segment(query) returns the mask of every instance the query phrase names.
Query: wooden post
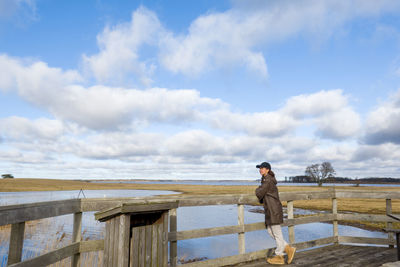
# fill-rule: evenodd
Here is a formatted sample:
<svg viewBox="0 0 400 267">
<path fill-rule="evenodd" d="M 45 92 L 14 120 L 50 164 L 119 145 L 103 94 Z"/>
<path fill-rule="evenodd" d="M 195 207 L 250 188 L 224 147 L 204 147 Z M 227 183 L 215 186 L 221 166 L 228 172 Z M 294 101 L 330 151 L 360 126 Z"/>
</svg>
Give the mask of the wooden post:
<svg viewBox="0 0 400 267">
<path fill-rule="evenodd" d="M 163 257 L 162 266 L 168 267 L 168 229 L 169 219 L 168 212 L 163 214 Z"/>
<path fill-rule="evenodd" d="M 177 241 L 171 241 L 170 244 L 170 266 L 172 267 L 176 267 L 177 265 Z M 177 230 L 177 209 L 172 209 L 169 211 L 170 225 L 170 232 L 176 232 Z"/>
<path fill-rule="evenodd" d="M 290 201 L 287 201 L 287 209 L 288 219 L 294 219 L 293 201 L 292 200 L 288 200 Z M 295 238 L 294 225 L 289 225 L 288 228 L 289 238 L 289 242 L 290 244 L 294 244 L 295 242 Z"/>
<path fill-rule="evenodd" d="M 386 199 L 386 215 L 392 213 L 392 203 L 391 199 Z M 388 232 L 388 240 L 390 244 L 389 243 L 389 248 L 393 248 L 394 246 L 394 233 L 392 232 Z M 386 228 L 388 229 L 392 229 L 393 225 L 392 226 L 392 222 L 386 222 Z"/>
<path fill-rule="evenodd" d="M 332 222 L 333 224 L 333 230 L 334 244 L 338 244 L 338 229 L 337 212 L 337 201 L 336 196 L 332 198 L 332 213 L 334 216 L 334 218 Z"/>
<path fill-rule="evenodd" d="M 114 244 L 118 246 L 118 256 L 119 258 L 117 267 L 128 267 L 129 265 L 129 258 L 130 246 L 129 248 L 130 240 L 130 215 L 128 215 L 124 214 L 120 216 L 119 225 L 119 237 L 118 244 Z M 149 242 L 150 244 L 150 248 L 151 246 L 151 242 Z"/>
<path fill-rule="evenodd" d="M 21 262 L 23 245 L 24 238 L 25 222 L 21 222 L 21 223 L 12 224 L 11 229 L 8 259 L 7 266 L 16 263 Z"/>
<path fill-rule="evenodd" d="M 242 226 L 243 228 L 243 232 L 238 233 L 238 240 L 239 250 L 239 254 L 245 254 L 245 242 L 244 223 L 244 205 L 240 204 L 238 204 L 238 225 Z"/>
<path fill-rule="evenodd" d="M 78 213 L 74 213 L 73 225 L 72 242 L 72 243 L 81 241 L 82 223 L 82 212 L 76 212 Z M 78 253 L 72 256 L 71 264 L 71 267 L 76 267 L 80 266 L 80 253 Z"/>
</svg>

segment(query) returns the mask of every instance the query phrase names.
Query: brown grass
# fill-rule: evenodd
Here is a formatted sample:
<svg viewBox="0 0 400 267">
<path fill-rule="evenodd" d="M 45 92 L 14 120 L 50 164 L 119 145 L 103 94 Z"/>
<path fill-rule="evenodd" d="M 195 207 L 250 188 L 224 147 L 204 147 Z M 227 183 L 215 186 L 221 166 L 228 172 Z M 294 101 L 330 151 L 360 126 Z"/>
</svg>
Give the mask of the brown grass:
<svg viewBox="0 0 400 267">
<path fill-rule="evenodd" d="M 118 183 L 94 183 L 82 181 L 70 180 L 44 179 L 26 179 L 18 178 L 16 179 L 0 179 L 0 191 L 6 192 L 19 191 L 45 191 L 68 190 L 104 190 L 121 189 L 144 190 L 161 190 L 174 191 L 186 194 L 206 195 L 221 194 L 253 194 L 257 186 L 234 185 L 230 186 L 220 185 L 194 185 L 172 184 L 146 184 L 132 183 L 132 184 Z M 377 214 L 385 214 L 386 207 L 385 200 L 365 199 L 338 199 L 338 211 Z M 317 200 L 310 200 L 294 201 L 294 207 L 299 208 L 315 210 L 331 210 L 332 204 L 331 199 L 319 199 Z M 328 187 L 308 186 L 283 186 L 279 187 L 280 192 L 313 191 L 328 190 Z M 336 189 L 351 190 L 359 190 L 388 191 L 400 191 L 399 187 L 361 187 L 339 186 Z M 400 200 L 392 200 L 392 207 L 393 213 L 400 213 Z"/>
</svg>

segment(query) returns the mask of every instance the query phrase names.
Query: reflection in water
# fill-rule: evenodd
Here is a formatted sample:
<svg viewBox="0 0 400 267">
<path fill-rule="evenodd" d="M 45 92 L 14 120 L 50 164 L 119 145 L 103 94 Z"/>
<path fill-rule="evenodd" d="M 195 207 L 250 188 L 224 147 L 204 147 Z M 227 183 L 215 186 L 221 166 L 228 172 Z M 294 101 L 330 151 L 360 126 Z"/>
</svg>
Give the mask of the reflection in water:
<svg viewBox="0 0 400 267">
<path fill-rule="evenodd" d="M 178 231 L 224 226 L 237 225 L 237 205 L 227 205 L 225 206 L 182 207 L 178 209 L 177 217 L 178 219 Z M 225 235 L 213 237 L 186 240 L 178 241 L 178 259 L 186 259 L 206 257 L 209 259 L 234 255 L 238 254 L 238 239 L 236 234 L 234 235 Z M 295 242 L 302 242 L 332 236 L 333 232 L 333 228 L 332 224 L 326 223 L 313 223 L 295 226 Z M 266 230 L 260 230 L 245 233 L 246 252 L 251 252 L 273 247 L 275 246 L 275 242 L 268 234 Z M 338 225 L 339 235 L 350 235 L 364 237 L 386 237 L 385 233 L 365 230 L 350 226 Z M 264 222 L 264 214 L 253 211 L 259 207 L 245 206 L 245 224 L 260 222 Z M 311 214 L 316 212 L 299 209 L 294 209 L 294 214 Z M 284 238 L 288 240 L 288 227 L 282 227 Z"/>
<path fill-rule="evenodd" d="M 73 215 L 69 214 L 61 216 L 26 222 L 23 249 L 22 260 L 24 260 L 38 256 L 48 251 L 65 246 L 71 243 L 72 239 Z M 0 206 L 27 203 L 61 200 L 77 198 L 79 194 L 79 189 L 72 191 L 44 191 L 22 192 L 0 192 Z M 172 194 L 177 192 L 169 191 L 143 190 L 85 190 L 84 193 L 87 198 L 135 197 L 142 197 L 146 196 Z M 94 218 L 94 212 L 84 212 L 82 218 L 82 240 L 89 240 L 104 239 L 104 223 L 97 222 Z M 10 226 L 0 227 L 0 267 L 6 266 L 9 244 Z"/>
<path fill-rule="evenodd" d="M 46 248 L 51 249 L 64 246 L 71 243 L 73 215 L 65 215 L 57 217 L 27 223 L 23 254 L 24 259 L 30 258 L 43 253 Z M 222 206 L 181 207 L 177 210 L 178 226 L 178 231 L 235 225 L 237 224 L 237 205 L 225 205 Z M 195 258 L 201 258 L 205 257 L 209 259 L 234 255 L 238 254 L 238 239 L 236 234 L 205 238 L 193 239 L 178 241 L 178 259 L 189 260 Z M 31 202 L 54 200 L 48 198 L 65 199 L 78 195 L 78 191 L 64 191 L 56 193 L 44 192 L 22 192 L 9 194 L 0 193 L 2 203 L 14 204 L 16 200 L 26 200 L 28 194 Z M 314 223 L 295 226 L 295 241 L 300 242 L 332 236 L 332 225 L 327 223 Z M 264 229 L 259 231 L 245 233 L 246 247 L 246 252 L 250 252 L 273 247 L 275 243 Z M 83 217 L 83 240 L 104 239 L 104 223 L 100 223 L 94 220 L 94 212 L 86 212 Z M 134 197 L 155 194 L 166 194 L 172 192 L 162 191 L 130 190 L 97 190 L 93 191 L 85 191 L 86 196 L 91 198 L 106 195 L 106 197 Z M 369 237 L 385 237 L 384 233 L 364 230 L 349 226 L 339 225 L 339 234 Z M 1 266 L 6 266 L 6 258 L 8 253 L 9 227 L 8 229 L 0 228 L 0 260 Z M 245 224 L 260 222 L 264 222 L 264 214 L 253 212 L 257 207 L 245 206 Z M 315 212 L 295 209 L 295 214 L 309 214 Z M 282 227 L 284 237 L 288 240 L 287 227 Z"/>
</svg>

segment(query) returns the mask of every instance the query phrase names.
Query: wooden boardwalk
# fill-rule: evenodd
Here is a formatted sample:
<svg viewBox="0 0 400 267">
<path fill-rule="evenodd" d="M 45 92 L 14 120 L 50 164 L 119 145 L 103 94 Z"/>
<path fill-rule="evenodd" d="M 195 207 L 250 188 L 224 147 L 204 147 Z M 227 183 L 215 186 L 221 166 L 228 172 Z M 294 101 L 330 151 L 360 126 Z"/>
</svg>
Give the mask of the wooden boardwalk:
<svg viewBox="0 0 400 267">
<path fill-rule="evenodd" d="M 336 245 L 330 245 L 324 247 L 297 252 L 293 261 L 290 265 L 279 265 L 282 266 L 305 266 L 344 267 L 355 267 L 359 266 L 366 267 L 380 266 L 385 263 L 390 262 L 395 262 L 397 259 L 396 248 L 364 246 Z M 279 266 L 277 265 L 269 265 L 264 259 L 256 261 L 238 264 L 233 266 L 248 267 L 271 266 Z"/>
</svg>

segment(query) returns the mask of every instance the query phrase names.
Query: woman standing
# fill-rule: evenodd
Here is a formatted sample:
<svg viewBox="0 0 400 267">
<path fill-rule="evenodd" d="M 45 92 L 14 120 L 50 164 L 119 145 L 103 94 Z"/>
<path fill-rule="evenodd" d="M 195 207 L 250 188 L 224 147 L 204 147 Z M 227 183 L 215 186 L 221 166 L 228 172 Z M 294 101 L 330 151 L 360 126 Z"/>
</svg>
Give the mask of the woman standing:
<svg viewBox="0 0 400 267">
<path fill-rule="evenodd" d="M 286 252 L 288 259 L 288 265 L 292 262 L 296 249 L 296 248 L 289 246 L 287 242 L 284 239 L 282 234 L 281 225 L 283 222 L 283 216 L 282 205 L 279 198 L 278 190 L 276 185 L 277 183 L 274 172 L 271 170 L 271 166 L 268 162 L 264 162 L 256 166 L 262 176 L 261 180 L 261 184 L 256 190 L 256 195 L 262 205 L 263 203 L 265 214 L 265 223 L 269 234 L 275 241 L 277 247 L 275 251 L 276 256 L 267 258 L 267 262 L 271 264 L 285 264 L 284 256 L 284 252 Z"/>
</svg>

